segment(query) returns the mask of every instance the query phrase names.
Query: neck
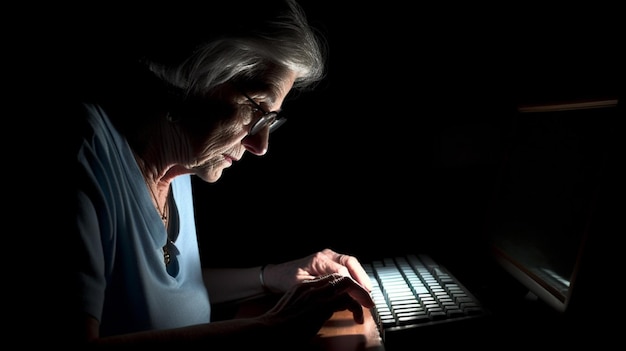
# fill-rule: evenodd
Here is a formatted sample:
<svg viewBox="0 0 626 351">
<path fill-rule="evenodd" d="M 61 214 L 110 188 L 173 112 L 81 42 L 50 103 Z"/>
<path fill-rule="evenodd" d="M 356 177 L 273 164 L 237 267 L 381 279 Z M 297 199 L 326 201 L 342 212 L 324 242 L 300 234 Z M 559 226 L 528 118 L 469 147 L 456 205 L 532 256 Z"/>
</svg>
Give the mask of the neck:
<svg viewBox="0 0 626 351">
<path fill-rule="evenodd" d="M 155 207 L 164 223 L 167 224 L 168 216 L 168 202 L 169 188 L 165 188 L 164 190 L 159 190 L 158 184 L 154 185 L 146 181 L 146 185 L 152 197 Z"/>
<path fill-rule="evenodd" d="M 170 189 L 170 181 L 155 171 L 156 167 L 147 167 L 145 162 L 135 154 L 136 159 L 143 177 L 144 181 L 153 201 L 155 207 L 165 224 L 167 223 L 168 201 L 167 201 Z"/>
</svg>

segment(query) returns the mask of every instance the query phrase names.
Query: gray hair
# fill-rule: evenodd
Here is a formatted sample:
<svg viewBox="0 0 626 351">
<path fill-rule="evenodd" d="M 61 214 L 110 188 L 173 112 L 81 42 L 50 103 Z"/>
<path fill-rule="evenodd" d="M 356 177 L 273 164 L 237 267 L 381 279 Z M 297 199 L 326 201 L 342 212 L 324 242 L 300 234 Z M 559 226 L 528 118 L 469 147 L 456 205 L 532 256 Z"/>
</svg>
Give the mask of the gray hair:
<svg viewBox="0 0 626 351">
<path fill-rule="evenodd" d="M 184 95 L 204 95 L 221 84 L 234 80 L 248 81 L 260 77 L 272 80 L 271 72 L 289 70 L 295 72 L 297 77 L 292 88 L 301 89 L 312 87 L 325 76 L 325 48 L 322 36 L 310 26 L 300 5 L 292 0 L 270 1 L 244 2 L 246 6 L 263 6 L 258 11 L 251 9 L 245 13 L 241 10 L 226 22 L 197 23 L 198 30 L 211 33 L 205 33 L 209 39 L 200 39 L 198 43 L 193 43 L 190 54 L 180 58 L 144 57 L 145 64 L 155 75 L 174 87 L 182 91 Z"/>
</svg>

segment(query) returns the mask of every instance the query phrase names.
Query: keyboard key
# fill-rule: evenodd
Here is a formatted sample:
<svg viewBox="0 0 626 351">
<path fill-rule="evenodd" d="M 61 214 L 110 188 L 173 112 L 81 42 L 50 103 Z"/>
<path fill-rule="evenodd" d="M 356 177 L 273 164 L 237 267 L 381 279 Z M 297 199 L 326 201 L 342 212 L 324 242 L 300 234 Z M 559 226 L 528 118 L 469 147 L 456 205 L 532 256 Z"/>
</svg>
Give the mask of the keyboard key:
<svg viewBox="0 0 626 351">
<path fill-rule="evenodd" d="M 429 325 L 465 320 L 486 314 L 479 302 L 443 267 L 426 255 L 409 255 L 404 257 L 387 258 L 363 265 L 373 284 L 372 295 L 375 305 L 371 310 L 376 321 L 383 341 L 394 338 L 394 334 L 403 334 L 415 332 L 413 326 L 425 327 Z"/>
<path fill-rule="evenodd" d="M 402 316 L 398 318 L 398 325 L 404 326 L 409 325 L 411 325 L 417 323 L 424 323 L 430 321 L 431 319 L 426 313 L 422 313 L 420 314 L 416 314 L 408 316 Z"/>
</svg>

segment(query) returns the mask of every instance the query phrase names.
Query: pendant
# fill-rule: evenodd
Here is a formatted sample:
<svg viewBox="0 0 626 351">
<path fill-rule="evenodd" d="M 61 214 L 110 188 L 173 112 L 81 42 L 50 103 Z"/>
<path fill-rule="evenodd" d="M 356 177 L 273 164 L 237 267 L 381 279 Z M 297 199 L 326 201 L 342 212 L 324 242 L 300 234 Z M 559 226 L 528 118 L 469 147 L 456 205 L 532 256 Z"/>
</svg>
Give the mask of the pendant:
<svg viewBox="0 0 626 351">
<path fill-rule="evenodd" d="M 169 251 L 169 249 L 167 243 L 163 248 L 164 262 L 166 266 L 171 262 L 171 255 Z"/>
<path fill-rule="evenodd" d="M 170 264 L 175 255 L 178 255 L 179 253 L 178 249 L 176 248 L 175 244 L 172 240 L 168 238 L 167 242 L 163 247 L 163 252 L 164 262 L 166 266 Z"/>
</svg>

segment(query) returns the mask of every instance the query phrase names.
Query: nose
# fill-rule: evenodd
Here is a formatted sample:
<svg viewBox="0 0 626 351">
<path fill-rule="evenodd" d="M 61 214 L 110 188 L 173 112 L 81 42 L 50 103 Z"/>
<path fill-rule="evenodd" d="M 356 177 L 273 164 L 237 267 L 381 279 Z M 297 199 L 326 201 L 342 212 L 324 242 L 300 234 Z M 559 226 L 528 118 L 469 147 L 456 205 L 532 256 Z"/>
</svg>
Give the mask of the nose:
<svg viewBox="0 0 626 351">
<path fill-rule="evenodd" d="M 261 156 L 267 153 L 269 142 L 269 126 L 267 126 L 261 130 L 253 135 L 248 135 L 242 139 L 242 143 L 248 152 L 258 156 Z"/>
</svg>

